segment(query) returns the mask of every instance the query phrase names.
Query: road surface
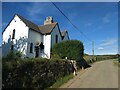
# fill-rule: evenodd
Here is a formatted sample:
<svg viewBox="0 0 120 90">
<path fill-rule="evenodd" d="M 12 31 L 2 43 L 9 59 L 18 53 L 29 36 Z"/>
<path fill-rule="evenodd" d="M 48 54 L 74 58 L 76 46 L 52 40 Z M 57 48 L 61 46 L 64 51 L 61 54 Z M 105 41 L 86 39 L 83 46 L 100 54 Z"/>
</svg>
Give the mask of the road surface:
<svg viewBox="0 0 120 90">
<path fill-rule="evenodd" d="M 92 66 L 92 67 L 86 69 L 78 72 L 78 75 L 72 79 L 68 82 L 61 86 L 60 88 L 118 88 L 118 67 L 114 65 L 113 60 L 105 60 L 107 61 L 102 61 L 94 63 Z"/>
</svg>

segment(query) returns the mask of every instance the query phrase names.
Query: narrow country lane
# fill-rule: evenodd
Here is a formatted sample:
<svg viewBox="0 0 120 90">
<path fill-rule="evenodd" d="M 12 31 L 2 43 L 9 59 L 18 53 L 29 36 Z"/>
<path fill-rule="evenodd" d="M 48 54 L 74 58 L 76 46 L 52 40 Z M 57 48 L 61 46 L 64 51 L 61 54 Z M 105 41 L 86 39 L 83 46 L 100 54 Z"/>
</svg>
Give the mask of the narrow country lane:
<svg viewBox="0 0 120 90">
<path fill-rule="evenodd" d="M 78 75 L 68 82 L 60 87 L 61 88 L 118 88 L 118 67 L 113 64 L 113 60 L 105 60 L 107 61 L 102 61 L 94 63 L 92 66 L 92 67 L 89 68 L 78 72 Z"/>
</svg>

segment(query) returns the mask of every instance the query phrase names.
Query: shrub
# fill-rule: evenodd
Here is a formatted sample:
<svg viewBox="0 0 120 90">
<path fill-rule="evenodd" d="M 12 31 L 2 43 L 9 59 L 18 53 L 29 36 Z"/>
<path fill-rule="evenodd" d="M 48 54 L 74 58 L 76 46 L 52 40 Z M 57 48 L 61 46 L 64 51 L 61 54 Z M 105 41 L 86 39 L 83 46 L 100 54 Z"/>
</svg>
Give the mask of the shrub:
<svg viewBox="0 0 120 90">
<path fill-rule="evenodd" d="M 22 53 L 19 51 L 10 51 L 5 58 L 4 56 L 3 59 L 4 60 L 10 61 L 13 60 L 21 59 Z"/>
<path fill-rule="evenodd" d="M 55 44 L 52 49 L 52 53 L 59 56 L 61 58 L 65 58 L 66 57 L 70 59 L 77 60 L 78 60 L 82 59 L 84 52 L 84 48 L 83 43 L 77 40 L 67 40 L 69 41 L 65 41 Z"/>
<path fill-rule="evenodd" d="M 38 89 L 37 88 L 41 90 L 42 89 L 49 87 L 56 82 L 56 80 L 73 72 L 72 67 L 72 66 L 69 61 L 63 60 L 59 60 L 57 59 L 51 60 L 39 58 L 34 58 L 30 59 L 27 59 L 23 60 L 25 59 L 10 61 L 3 62 L 2 79 L 2 83 L 3 89 L 6 88 L 30 88 L 34 89 L 34 88 Z"/>
</svg>

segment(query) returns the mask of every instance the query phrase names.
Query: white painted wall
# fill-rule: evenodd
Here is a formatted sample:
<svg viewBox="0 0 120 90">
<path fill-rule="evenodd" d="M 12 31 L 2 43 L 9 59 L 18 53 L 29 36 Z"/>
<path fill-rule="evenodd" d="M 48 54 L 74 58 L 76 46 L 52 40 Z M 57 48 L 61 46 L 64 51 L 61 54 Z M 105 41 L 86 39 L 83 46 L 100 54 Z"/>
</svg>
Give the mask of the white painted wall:
<svg viewBox="0 0 120 90">
<path fill-rule="evenodd" d="M 44 53 L 42 57 L 48 58 L 49 59 L 50 58 L 50 54 L 51 44 L 51 35 L 43 35 L 43 39 L 44 49 Z"/>
<path fill-rule="evenodd" d="M 27 57 L 31 57 L 29 58 L 35 57 L 36 51 L 35 53 L 35 48 L 34 48 L 37 42 L 41 43 L 42 41 L 43 43 L 43 38 L 42 34 L 39 33 L 33 30 L 29 29 L 28 40 L 27 54 Z M 30 53 L 30 43 L 33 43 L 33 53 Z M 39 50 L 39 56 L 42 56 L 40 49 Z"/>
<path fill-rule="evenodd" d="M 51 34 L 51 47 L 53 47 L 53 46 L 56 42 L 56 33 L 58 36 L 58 43 L 62 41 L 62 39 L 57 25 L 56 25 Z"/>
<path fill-rule="evenodd" d="M 56 33 L 58 36 L 58 43 L 62 41 L 58 28 L 57 24 L 50 35 L 44 35 L 43 38 L 44 43 L 43 43 L 45 47 L 44 50 L 44 56 L 42 57 L 50 58 L 51 48 L 52 46 L 53 48 L 53 46 L 56 42 Z"/>
<path fill-rule="evenodd" d="M 69 40 L 68 35 L 67 33 L 62 41 L 64 41 Z"/>
<path fill-rule="evenodd" d="M 15 29 L 15 35 L 14 44 L 16 44 L 16 40 L 19 40 L 20 38 L 24 38 L 23 37 L 27 39 L 28 37 L 28 28 L 24 23 L 21 19 L 20 21 L 20 18 L 16 15 L 12 21 L 10 23 L 5 30 L 3 34 L 3 42 L 9 43 L 8 42 L 8 40 L 10 36 L 12 37 L 13 30 Z M 22 48 L 17 49 L 23 52 L 21 53 L 25 55 L 26 55 L 27 46 L 27 42 L 24 42 L 24 45 L 21 45 L 23 44 L 22 41 L 20 46 Z M 3 55 L 4 57 L 7 53 L 8 52 L 9 52 L 11 44 L 10 46 L 10 43 L 4 47 L 4 44 L 2 48 L 3 48 Z"/>
<path fill-rule="evenodd" d="M 21 51 L 23 55 L 23 56 L 32 58 L 35 57 L 36 52 L 35 50 L 35 46 L 38 41 L 39 43 L 43 42 L 44 47 L 44 51 L 43 52 L 39 50 L 39 57 L 50 58 L 51 47 L 53 47 L 53 46 L 56 42 L 56 35 L 58 35 L 58 43 L 62 41 L 62 40 L 57 24 L 54 29 L 50 35 L 43 35 L 33 30 L 29 29 L 29 27 L 25 25 L 25 23 L 16 15 L 14 18 L 5 30 L 3 34 L 3 42 L 8 43 L 8 44 L 3 45 L 5 44 L 3 44 L 2 49 L 3 47 L 3 55 L 4 57 L 7 53 L 8 52 L 9 52 L 11 47 L 11 43 L 9 43 L 8 42 L 8 40 L 11 41 L 10 37 L 10 35 L 12 39 L 13 30 L 15 29 L 15 39 L 13 40 L 15 45 L 16 50 Z M 30 53 L 30 43 L 33 43 L 33 53 Z M 64 39 L 64 40 L 68 40 L 67 34 Z M 17 42 L 18 41 L 20 42 Z"/>
</svg>

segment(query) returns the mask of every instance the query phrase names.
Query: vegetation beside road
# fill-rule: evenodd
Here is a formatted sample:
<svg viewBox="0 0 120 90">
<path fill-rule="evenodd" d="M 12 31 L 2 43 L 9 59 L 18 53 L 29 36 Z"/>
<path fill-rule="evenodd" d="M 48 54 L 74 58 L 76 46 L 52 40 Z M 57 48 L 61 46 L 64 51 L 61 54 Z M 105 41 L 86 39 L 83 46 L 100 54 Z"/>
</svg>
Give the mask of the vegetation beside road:
<svg viewBox="0 0 120 90">
<path fill-rule="evenodd" d="M 72 73 L 62 78 L 60 78 L 49 88 L 58 88 L 62 85 L 66 83 L 75 76 L 72 75 L 74 74 Z"/>
<path fill-rule="evenodd" d="M 19 52 L 10 52 L 7 56 L 3 58 L 3 83 L 2 87 L 5 88 L 35 88 L 44 89 L 53 85 L 52 87 L 57 87 L 61 85 L 63 83 L 67 81 L 74 76 L 72 76 L 73 72 L 73 65 L 69 59 L 76 60 L 79 67 L 84 64 L 84 65 L 87 65 L 85 61 L 82 56 L 83 56 L 84 52 L 84 48 L 82 42 L 75 40 L 70 40 L 63 43 L 59 46 L 57 47 L 56 45 L 55 49 L 51 49 L 53 50 L 53 54 L 51 59 L 35 58 L 27 58 L 23 59 L 19 57 L 21 57 L 21 53 Z M 67 53 L 63 53 L 62 50 L 65 52 Z M 62 54 L 62 55 L 59 53 L 60 51 Z M 65 57 L 68 57 L 66 60 Z M 58 53 L 55 52 L 57 51 Z M 61 46 L 62 44 L 62 48 Z M 65 44 L 65 48 L 64 46 Z M 81 64 L 82 62 L 83 64 Z"/>
<path fill-rule="evenodd" d="M 10 61 L 3 62 L 3 80 L 2 78 L 3 82 L 3 88 L 30 88 L 34 89 L 36 88 L 40 89 L 44 89 L 51 86 L 52 85 L 60 78 L 66 77 L 66 76 L 71 74 L 72 72 L 73 74 L 73 70 L 72 65 L 69 61 L 65 60 L 62 60 L 58 59 L 60 60 L 54 59 L 55 60 L 49 59 L 51 60 L 40 58 L 34 58 L 30 59 L 22 60 Z"/>
<path fill-rule="evenodd" d="M 77 40 L 67 40 L 69 41 L 65 41 L 55 44 L 53 48 L 52 49 L 53 56 L 57 55 L 58 56 L 63 59 L 68 58 L 69 59 L 78 61 L 82 59 L 84 54 L 84 47 L 82 42 Z"/>
<path fill-rule="evenodd" d="M 120 64 L 118 60 L 115 60 L 113 61 L 114 65 L 115 65 L 119 67 L 120 67 Z"/>
<path fill-rule="evenodd" d="M 88 55 L 84 55 L 84 59 L 89 63 L 97 61 L 100 61 L 112 59 L 117 59 L 118 57 L 118 55 L 96 55 L 92 56 L 94 55 L 90 55 L 86 54 Z"/>
<path fill-rule="evenodd" d="M 52 57 L 51 59 L 41 58 L 26 58 L 22 59 L 21 57 L 21 53 L 19 52 L 10 52 L 7 56 L 3 58 L 3 76 L 3 83 L 2 87 L 5 88 L 27 88 L 38 89 L 42 89 L 49 88 L 51 85 L 53 88 L 57 88 L 58 87 L 69 80 L 69 79 L 73 78 L 73 65 L 70 60 L 75 60 L 77 63 L 78 70 L 79 69 L 83 67 L 86 68 L 90 66 L 89 64 L 94 62 L 112 58 L 114 57 L 109 57 L 109 58 L 105 56 L 106 57 L 100 56 L 95 56 L 93 59 L 93 56 L 89 55 L 88 56 L 83 58 L 84 52 L 84 47 L 82 43 L 82 42 L 75 40 L 70 40 L 68 41 L 62 42 L 55 45 L 52 49 Z"/>
<path fill-rule="evenodd" d="M 85 67 L 84 68 L 90 67 L 84 58 L 83 59 L 84 53 L 84 46 L 82 42 L 77 40 L 67 40 L 69 41 L 65 41 L 55 44 L 52 49 L 52 57 L 55 58 L 56 56 L 62 59 L 68 58 L 67 59 L 76 61 L 78 69 L 79 68 Z"/>
</svg>

